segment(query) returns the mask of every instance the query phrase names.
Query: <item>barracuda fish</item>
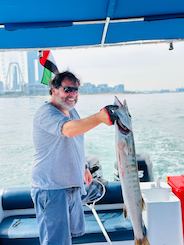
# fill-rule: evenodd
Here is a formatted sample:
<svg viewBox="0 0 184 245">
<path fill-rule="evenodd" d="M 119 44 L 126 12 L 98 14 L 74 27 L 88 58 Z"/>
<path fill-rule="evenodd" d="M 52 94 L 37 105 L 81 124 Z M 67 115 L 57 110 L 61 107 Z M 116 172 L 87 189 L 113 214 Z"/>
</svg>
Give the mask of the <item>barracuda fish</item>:
<svg viewBox="0 0 184 245">
<path fill-rule="evenodd" d="M 129 113 L 127 105 L 125 99 L 123 104 L 119 101 L 117 97 L 115 97 L 115 102 L 114 104 L 120 106 L 115 112 L 117 116 L 117 120 L 115 121 L 116 141 L 116 151 L 118 166 L 119 175 L 121 184 L 123 197 L 125 206 L 124 212 L 125 218 L 128 214 L 132 223 L 134 233 L 135 245 L 151 245 L 144 234 L 144 228 L 142 218 L 142 214 L 143 200 L 141 194 L 139 182 L 138 172 L 133 134 L 132 129 L 131 117 Z"/>
</svg>

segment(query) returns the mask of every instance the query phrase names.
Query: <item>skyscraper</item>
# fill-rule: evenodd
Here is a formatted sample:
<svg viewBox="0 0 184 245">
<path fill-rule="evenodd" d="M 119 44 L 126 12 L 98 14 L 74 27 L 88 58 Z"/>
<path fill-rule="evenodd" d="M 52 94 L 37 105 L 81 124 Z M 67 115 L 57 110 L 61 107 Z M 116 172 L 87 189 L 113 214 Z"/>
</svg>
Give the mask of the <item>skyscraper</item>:
<svg viewBox="0 0 184 245">
<path fill-rule="evenodd" d="M 1 81 L 3 82 L 5 90 L 11 90 L 13 87 L 12 81 L 14 80 L 12 78 L 14 70 L 12 69 L 14 66 L 15 63 L 17 68 L 17 73 L 19 73 L 20 79 L 19 79 L 21 83 L 20 86 L 22 89 L 27 79 L 27 75 L 26 70 L 27 72 L 26 61 L 26 52 L 24 51 L 9 51 L 7 52 L 0 52 L 0 68 L 1 66 L 0 73 Z"/>
<path fill-rule="evenodd" d="M 37 71 L 36 67 L 38 59 L 37 51 L 28 51 L 27 54 L 27 63 L 28 79 L 28 83 L 30 84 L 34 84 L 37 82 L 37 78 L 36 80 L 37 76 L 36 71 Z"/>
<path fill-rule="evenodd" d="M 43 71 L 43 69 L 39 62 L 38 55 L 38 51 L 28 51 L 27 54 L 27 67 L 28 79 L 28 83 L 25 87 L 25 92 L 28 94 L 42 94 L 47 93 L 48 89 L 48 87 L 40 83 Z"/>
<path fill-rule="evenodd" d="M 20 89 L 20 74 L 18 77 L 18 70 L 17 66 L 14 65 L 12 68 L 12 88 L 15 92 L 16 91 Z"/>
</svg>

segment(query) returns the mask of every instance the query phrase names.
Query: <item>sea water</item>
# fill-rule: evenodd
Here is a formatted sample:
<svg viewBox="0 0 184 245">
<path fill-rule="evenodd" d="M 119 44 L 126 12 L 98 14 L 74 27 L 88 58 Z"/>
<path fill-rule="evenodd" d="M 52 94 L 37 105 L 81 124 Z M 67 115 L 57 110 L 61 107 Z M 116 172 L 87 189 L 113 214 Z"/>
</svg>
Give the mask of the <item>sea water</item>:
<svg viewBox="0 0 184 245">
<path fill-rule="evenodd" d="M 126 99 L 132 118 L 133 129 L 135 141 L 136 153 L 149 155 L 153 166 L 153 173 L 155 178 L 160 177 L 164 179 L 169 175 L 179 175 L 184 174 L 184 93 L 159 93 L 157 94 L 119 94 L 117 95 L 120 100 Z M 14 186 L 29 186 L 31 182 L 31 170 L 33 163 L 33 159 L 34 151 L 32 139 L 32 124 L 34 113 L 49 97 L 45 96 L 31 96 L 29 97 L 0 97 L 0 188 Z M 98 158 L 102 166 L 104 178 L 108 180 L 113 180 L 114 176 L 114 165 L 116 161 L 115 148 L 115 135 L 114 126 L 99 125 L 99 126 L 85 134 L 85 146 L 86 156 L 94 156 Z M 81 117 L 85 117 L 97 112 L 103 107 L 108 104 L 113 104 L 114 100 L 114 95 L 110 94 L 99 94 L 97 95 L 80 95 L 79 100 L 76 107 Z"/>
</svg>

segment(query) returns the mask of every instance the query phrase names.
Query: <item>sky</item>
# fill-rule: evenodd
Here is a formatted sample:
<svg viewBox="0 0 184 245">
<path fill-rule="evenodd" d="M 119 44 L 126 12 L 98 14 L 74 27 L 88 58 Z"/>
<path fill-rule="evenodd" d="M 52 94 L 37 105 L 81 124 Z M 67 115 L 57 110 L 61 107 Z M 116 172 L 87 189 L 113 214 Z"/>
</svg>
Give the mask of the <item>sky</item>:
<svg viewBox="0 0 184 245">
<path fill-rule="evenodd" d="M 175 50 L 169 51 L 169 43 L 134 45 L 127 45 L 116 47 L 95 48 L 75 49 L 54 50 L 53 53 L 58 67 L 60 71 L 69 70 L 75 73 L 80 79 L 82 83 L 90 82 L 96 84 L 108 83 L 109 86 L 113 86 L 117 84 L 124 84 L 126 90 L 140 91 L 145 90 L 174 89 L 180 87 L 184 87 L 184 42 L 178 42 L 173 44 Z"/>
</svg>

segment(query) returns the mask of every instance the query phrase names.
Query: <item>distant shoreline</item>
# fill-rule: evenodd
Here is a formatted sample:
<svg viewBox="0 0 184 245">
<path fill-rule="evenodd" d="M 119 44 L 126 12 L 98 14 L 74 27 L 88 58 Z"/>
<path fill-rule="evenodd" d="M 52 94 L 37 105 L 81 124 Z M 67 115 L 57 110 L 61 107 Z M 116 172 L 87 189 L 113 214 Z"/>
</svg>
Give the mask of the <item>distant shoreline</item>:
<svg viewBox="0 0 184 245">
<path fill-rule="evenodd" d="M 177 93 L 184 93 L 184 91 L 167 91 L 163 92 L 155 91 L 142 91 L 138 92 L 134 91 L 125 91 L 121 93 L 80 93 L 80 95 L 98 95 L 115 94 L 115 95 L 118 94 L 146 94 L 144 95 L 149 94 L 160 94 Z M 10 93 L 12 92 L 8 93 L 0 94 L 0 98 L 19 97 L 27 97 L 44 96 L 49 96 L 49 94 L 47 93 L 40 93 L 30 94 L 26 94 L 21 92 L 17 92 L 13 93 L 15 92 Z"/>
</svg>

